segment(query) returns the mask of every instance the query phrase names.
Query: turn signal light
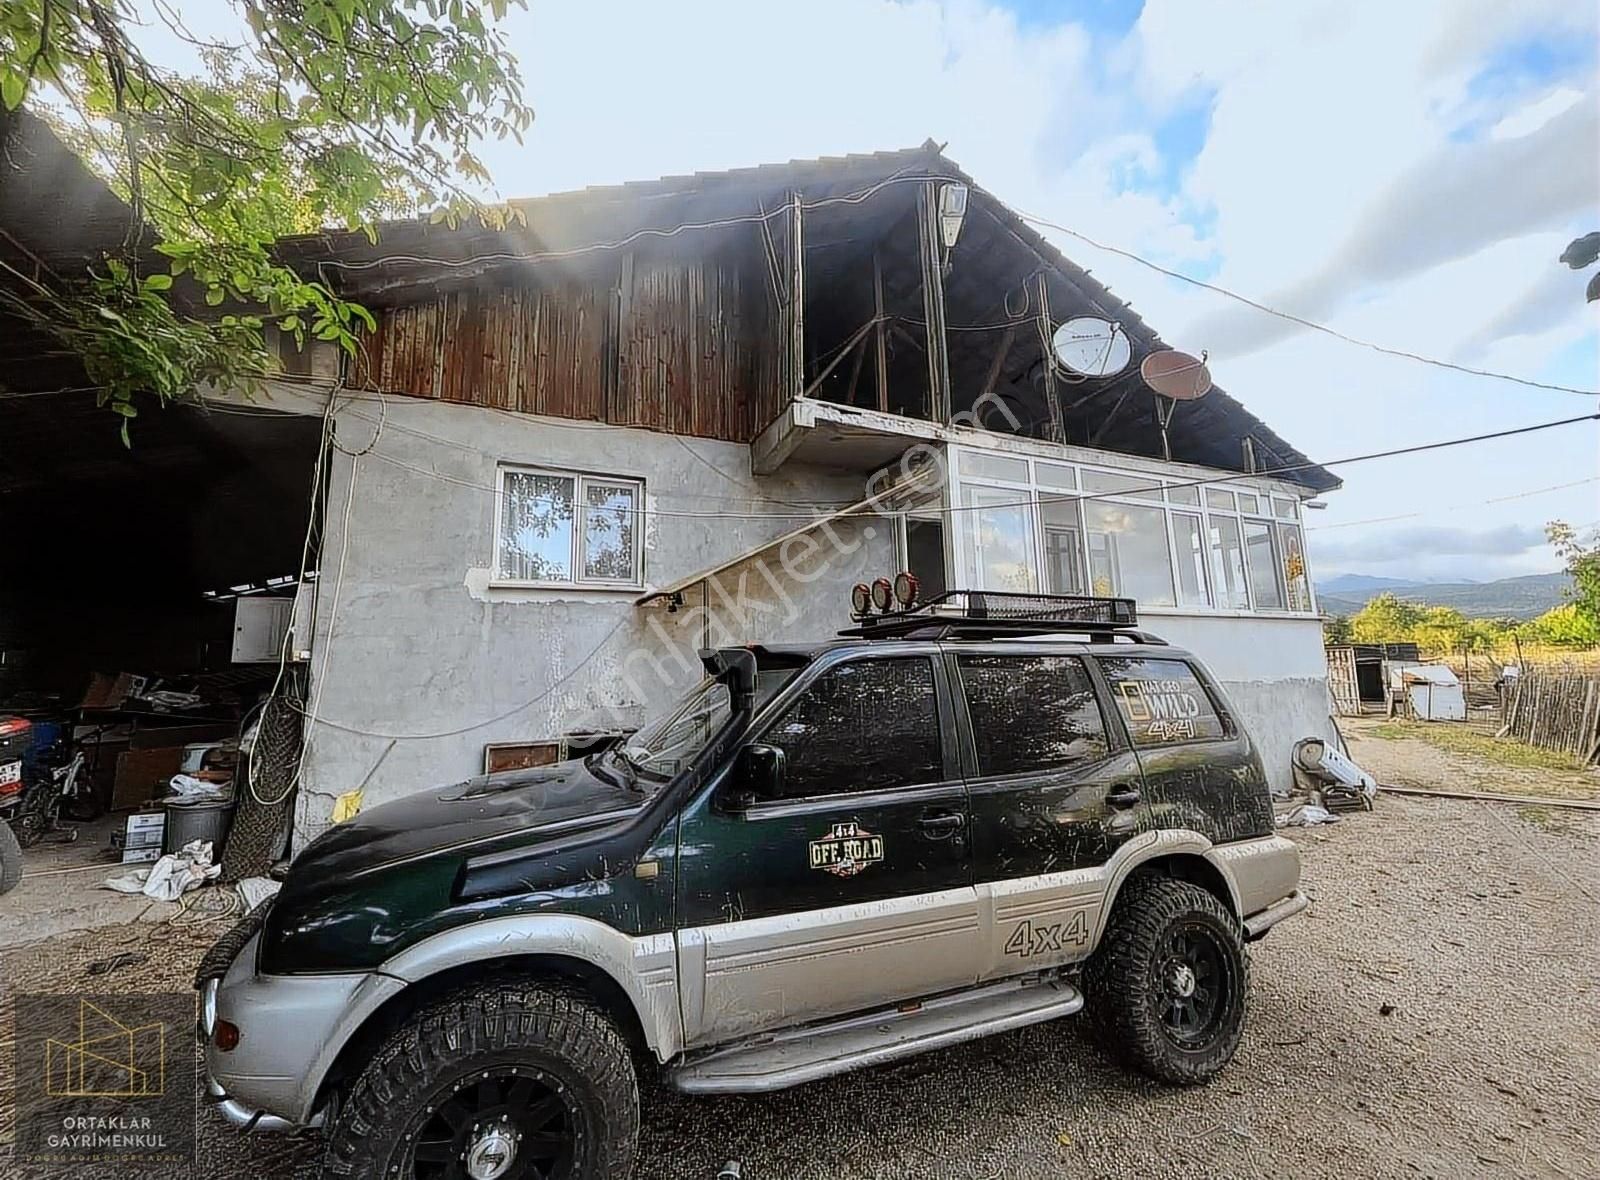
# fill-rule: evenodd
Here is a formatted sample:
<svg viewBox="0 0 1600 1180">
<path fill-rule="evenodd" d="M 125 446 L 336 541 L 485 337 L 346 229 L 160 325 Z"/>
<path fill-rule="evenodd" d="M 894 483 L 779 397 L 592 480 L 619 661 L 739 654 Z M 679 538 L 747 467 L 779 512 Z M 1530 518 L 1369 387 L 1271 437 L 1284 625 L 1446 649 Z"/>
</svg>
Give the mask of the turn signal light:
<svg viewBox="0 0 1600 1180">
<path fill-rule="evenodd" d="M 239 1044 L 241 1037 L 240 1029 L 232 1023 L 224 1019 L 217 1019 L 213 1034 L 213 1042 L 216 1048 L 224 1052 L 232 1051 Z"/>
</svg>

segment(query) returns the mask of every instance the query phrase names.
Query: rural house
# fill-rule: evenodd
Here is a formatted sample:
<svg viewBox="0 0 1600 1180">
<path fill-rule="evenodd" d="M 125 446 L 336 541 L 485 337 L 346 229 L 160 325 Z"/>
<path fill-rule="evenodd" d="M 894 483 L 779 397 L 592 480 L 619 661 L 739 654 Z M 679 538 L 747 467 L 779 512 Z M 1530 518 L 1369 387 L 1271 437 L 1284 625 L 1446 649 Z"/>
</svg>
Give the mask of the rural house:
<svg viewBox="0 0 1600 1180">
<path fill-rule="evenodd" d="M 701 676 L 695 650 L 716 643 L 819 640 L 847 623 L 851 587 L 909 568 L 927 596 L 949 588 L 1115 594 L 1136 598 L 1144 626 L 1201 654 L 1234 698 L 1277 784 L 1288 785 L 1291 743 L 1329 730 L 1326 669 L 1301 520 L 1303 502 L 1339 484 L 1224 392 L 1159 407 L 1139 362 L 1166 346 L 1142 319 L 929 144 L 912 149 L 673 177 L 520 201 L 505 229 L 413 221 L 284 240 L 284 257 L 370 308 L 377 321 L 361 356 L 342 360 L 327 346 L 283 350 L 287 371 L 263 399 L 218 392 L 187 429 L 226 439 L 235 459 L 219 553 L 254 535 L 271 567 L 188 577 L 184 591 L 214 612 L 275 605 L 284 684 L 298 684 L 299 840 L 325 827 L 339 795 L 359 788 L 367 805 L 500 765 L 528 764 L 583 750 L 593 734 L 636 725 Z M 1079 375 L 1052 360 L 1052 336 L 1066 320 L 1088 316 L 1116 324 L 1129 360 L 1103 378 Z M 214 526 L 220 505 L 190 502 L 185 512 Z M 315 575 L 294 587 L 303 550 Z M 187 475 L 218 481 L 199 458 Z"/>
</svg>

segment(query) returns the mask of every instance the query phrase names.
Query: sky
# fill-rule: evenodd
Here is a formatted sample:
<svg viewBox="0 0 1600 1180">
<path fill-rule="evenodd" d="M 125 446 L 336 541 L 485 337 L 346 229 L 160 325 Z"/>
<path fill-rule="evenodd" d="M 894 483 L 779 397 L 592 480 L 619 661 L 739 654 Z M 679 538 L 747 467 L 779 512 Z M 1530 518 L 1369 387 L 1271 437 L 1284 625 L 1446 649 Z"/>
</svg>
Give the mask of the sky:
<svg viewBox="0 0 1600 1180">
<path fill-rule="evenodd" d="M 1463 365 L 1600 390 L 1600 305 L 1584 304 L 1586 276 L 1557 261 L 1569 239 L 1600 227 L 1600 8 L 1583 0 L 1285 0 L 859 0 L 652 2 L 535 0 L 505 23 L 537 119 L 522 145 L 490 142 L 482 152 L 502 198 L 799 157 L 910 147 L 930 137 L 984 187 L 1012 206 L 1350 335 Z M 1599 411 L 1600 398 L 1537 390 L 1377 354 L 1278 320 L 1058 234 L 1047 234 L 1180 349 L 1208 352 L 1215 380 L 1305 454 L 1324 460 Z M 1313 573 L 1484 580 L 1558 568 L 1541 532 L 1546 519 L 1600 526 L 1600 423 L 1335 469 L 1345 482 L 1308 521 Z"/>
</svg>

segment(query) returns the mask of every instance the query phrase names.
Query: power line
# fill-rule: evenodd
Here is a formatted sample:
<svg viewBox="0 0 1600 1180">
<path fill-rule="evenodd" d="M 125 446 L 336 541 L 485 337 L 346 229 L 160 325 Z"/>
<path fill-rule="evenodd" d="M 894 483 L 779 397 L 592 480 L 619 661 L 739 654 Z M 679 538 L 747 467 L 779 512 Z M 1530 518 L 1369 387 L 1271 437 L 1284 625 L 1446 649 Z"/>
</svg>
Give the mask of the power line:
<svg viewBox="0 0 1600 1180">
<path fill-rule="evenodd" d="M 1592 413 L 1547 422 L 1322 461 L 1312 461 L 1238 473 L 1224 472 L 1190 479 L 1155 482 L 1107 493 L 1067 492 L 1044 494 L 1014 501 L 977 505 L 949 505 L 939 510 L 944 513 L 977 512 L 1050 503 L 1110 500 L 1171 488 L 1196 487 L 1242 479 L 1274 477 L 1317 468 L 1334 467 L 1432 451 L 1528 434 L 1600 419 L 1600 413 Z M 639 507 L 635 508 L 609 508 L 605 511 L 625 515 L 714 520 L 805 520 L 815 514 L 793 513 L 772 513 L 708 512 Z M 396 466 L 448 483 L 498 495 L 498 487 L 421 467 L 380 450 L 372 450 L 372 456 Z M 469 446 L 413 430 L 416 434 L 467 450 Z M 842 516 L 877 514 L 876 507 L 833 514 Z M 478 453 L 494 458 L 488 451 Z"/>
<path fill-rule="evenodd" d="M 1532 388 L 1599 397 L 1600 391 L 1536 381 L 1499 372 L 1470 367 L 1408 351 L 1389 347 L 1347 334 L 1329 326 L 1267 305 L 1216 284 L 1193 277 L 1145 258 L 1131 251 L 1101 242 L 1082 233 L 1047 219 L 1016 211 L 1023 221 L 1058 231 L 1099 250 L 1122 257 L 1163 275 L 1223 296 L 1264 313 L 1368 350 L 1470 375 L 1509 382 Z"/>
<path fill-rule="evenodd" d="M 1372 524 L 1386 523 L 1423 517 L 1433 512 L 1447 512 L 1519 500 L 1553 492 L 1570 489 L 1600 482 L 1600 475 L 1571 482 L 1527 490 L 1488 499 L 1444 506 L 1425 512 L 1408 513 L 1307 527 L 1307 532 L 1321 532 Z"/>
</svg>

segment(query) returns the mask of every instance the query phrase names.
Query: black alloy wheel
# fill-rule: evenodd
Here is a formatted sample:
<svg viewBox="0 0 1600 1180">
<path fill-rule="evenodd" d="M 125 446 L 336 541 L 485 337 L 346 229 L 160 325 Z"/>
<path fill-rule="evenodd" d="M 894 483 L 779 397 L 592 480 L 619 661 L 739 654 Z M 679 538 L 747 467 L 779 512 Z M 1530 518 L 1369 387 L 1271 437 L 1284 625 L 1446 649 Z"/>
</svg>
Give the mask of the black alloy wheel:
<svg viewBox="0 0 1600 1180">
<path fill-rule="evenodd" d="M 1214 932 L 1204 925 L 1195 924 L 1171 929 L 1165 942 L 1157 970 L 1161 988 L 1152 990 L 1152 996 L 1158 1004 L 1163 1025 L 1175 1043 L 1185 1048 L 1202 1048 L 1216 1036 L 1220 1017 L 1226 1008 L 1226 993 L 1234 984 L 1229 970 L 1224 966 L 1225 952 Z"/>
<path fill-rule="evenodd" d="M 1170 1084 L 1193 1085 L 1210 1080 L 1231 1060 L 1243 1033 L 1249 986 L 1249 963 L 1240 922 L 1220 900 L 1201 886 L 1155 873 L 1140 873 L 1125 883 L 1115 900 L 1107 927 L 1082 976 L 1089 1013 L 1107 1049 L 1137 1070 Z"/>
<path fill-rule="evenodd" d="M 438 996 L 417 1010 L 402 1014 L 393 1033 L 359 1062 L 342 1100 L 334 1105 L 325 1146 L 322 1175 L 341 1180 L 610 1180 L 630 1174 L 639 1128 L 638 1084 L 629 1044 L 611 1015 L 573 983 L 502 976 Z"/>
<path fill-rule="evenodd" d="M 565 1180 L 570 1177 L 582 1128 L 559 1082 L 541 1071 L 518 1065 L 500 1065 L 485 1071 L 474 1071 L 458 1081 L 419 1114 L 402 1141 L 404 1152 L 400 1175 L 417 1180 Z"/>
</svg>

